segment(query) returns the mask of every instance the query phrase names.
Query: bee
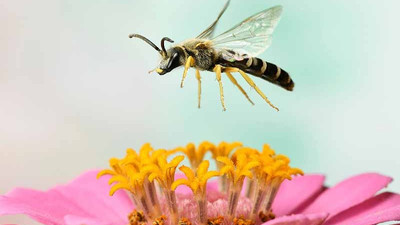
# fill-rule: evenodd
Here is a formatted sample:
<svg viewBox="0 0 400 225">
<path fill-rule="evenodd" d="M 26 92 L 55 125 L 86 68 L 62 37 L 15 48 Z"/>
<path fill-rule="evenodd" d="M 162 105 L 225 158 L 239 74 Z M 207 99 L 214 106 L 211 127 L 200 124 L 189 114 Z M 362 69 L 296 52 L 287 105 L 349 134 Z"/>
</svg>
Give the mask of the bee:
<svg viewBox="0 0 400 225">
<path fill-rule="evenodd" d="M 200 71 L 207 71 L 214 72 L 219 85 L 220 95 L 220 100 L 224 111 L 226 110 L 224 98 L 223 87 L 221 77 L 224 72 L 231 82 L 235 85 L 251 104 L 255 105 L 246 92 L 231 73 L 238 72 L 251 87 L 273 108 L 279 111 L 277 107 L 272 104 L 247 73 L 270 82 L 292 92 L 294 86 L 294 82 L 286 71 L 274 64 L 256 57 L 270 47 L 272 34 L 281 17 L 282 10 L 282 6 L 276 6 L 262 11 L 246 19 L 237 25 L 225 32 L 215 37 L 214 32 L 218 22 L 228 7 L 230 0 L 228 0 L 215 21 L 205 30 L 195 38 L 184 41 L 171 47 L 167 50 L 165 47 L 165 42 L 175 43 L 172 39 L 165 37 L 161 39 L 161 49 L 144 36 L 137 34 L 132 34 L 128 37 L 141 39 L 158 51 L 161 56 L 161 60 L 158 67 L 154 70 L 160 75 L 164 75 L 179 67 L 184 66 L 183 76 L 181 82 L 182 88 L 189 68 L 194 67 L 198 85 L 198 106 L 200 109 L 201 95 L 201 78 Z"/>
</svg>

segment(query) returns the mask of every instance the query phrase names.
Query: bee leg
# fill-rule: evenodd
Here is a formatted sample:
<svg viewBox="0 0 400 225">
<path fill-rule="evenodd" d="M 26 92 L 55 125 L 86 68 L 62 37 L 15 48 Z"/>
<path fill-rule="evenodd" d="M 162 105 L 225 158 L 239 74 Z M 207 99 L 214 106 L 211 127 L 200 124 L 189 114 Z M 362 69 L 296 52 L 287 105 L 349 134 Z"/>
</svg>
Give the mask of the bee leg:
<svg viewBox="0 0 400 225">
<path fill-rule="evenodd" d="M 216 74 L 216 78 L 219 83 L 220 92 L 220 96 L 221 102 L 223 109 L 223 111 L 226 111 L 226 109 L 224 101 L 223 87 L 221 79 L 221 67 L 220 65 L 216 65 L 213 70 Z"/>
<path fill-rule="evenodd" d="M 267 102 L 270 106 L 278 111 L 279 111 L 279 109 L 271 103 L 267 97 L 265 95 L 256 85 L 252 79 L 243 71 L 237 68 L 231 67 L 227 67 L 226 69 L 225 67 L 225 72 L 239 72 L 249 85 L 254 88 L 259 95 Z"/>
<path fill-rule="evenodd" d="M 232 75 L 230 72 L 225 71 L 226 74 L 230 80 L 242 93 L 253 106 L 254 104 L 253 102 L 247 94 L 246 92 L 237 81 Z"/>
<path fill-rule="evenodd" d="M 181 88 L 183 88 L 184 82 L 185 79 L 189 68 L 194 65 L 194 60 L 192 56 L 189 56 L 186 61 L 184 69 L 184 71 L 181 83 Z"/>
<path fill-rule="evenodd" d="M 198 81 L 198 108 L 200 108 L 201 98 L 201 77 L 200 72 L 197 68 L 196 71 L 196 77 Z"/>
</svg>

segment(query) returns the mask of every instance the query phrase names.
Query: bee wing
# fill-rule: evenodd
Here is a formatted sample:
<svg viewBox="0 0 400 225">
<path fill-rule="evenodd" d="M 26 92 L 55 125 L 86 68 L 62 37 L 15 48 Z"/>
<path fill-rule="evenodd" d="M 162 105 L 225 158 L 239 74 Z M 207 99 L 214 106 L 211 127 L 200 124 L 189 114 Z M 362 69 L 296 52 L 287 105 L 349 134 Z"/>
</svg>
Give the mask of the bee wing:
<svg viewBox="0 0 400 225">
<path fill-rule="evenodd" d="M 282 6 L 276 6 L 260 12 L 248 18 L 224 33 L 210 40 L 214 43 L 213 44 L 214 48 L 219 49 L 225 49 L 233 50 L 237 52 L 242 54 L 246 54 L 252 56 L 256 56 L 260 54 L 266 50 L 270 46 L 272 39 L 272 34 L 276 26 L 280 19 L 282 11 Z"/>
<path fill-rule="evenodd" d="M 230 1 L 231 0 L 227 0 L 227 1 L 224 6 L 224 7 L 220 13 L 215 21 L 205 30 L 199 35 L 198 34 L 197 38 L 202 39 L 207 39 L 211 38 L 215 30 L 217 24 L 219 20 L 222 16 L 226 10 L 229 5 Z"/>
</svg>

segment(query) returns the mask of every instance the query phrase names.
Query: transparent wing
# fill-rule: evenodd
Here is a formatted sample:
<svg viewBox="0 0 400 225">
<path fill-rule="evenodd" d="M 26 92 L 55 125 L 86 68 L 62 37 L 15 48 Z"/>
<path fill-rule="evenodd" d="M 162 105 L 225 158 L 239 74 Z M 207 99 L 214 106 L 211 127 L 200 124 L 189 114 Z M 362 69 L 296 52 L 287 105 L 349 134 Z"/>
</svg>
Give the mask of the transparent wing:
<svg viewBox="0 0 400 225">
<path fill-rule="evenodd" d="M 267 9 L 248 18 L 239 24 L 227 31 L 211 40 L 213 43 L 215 48 L 227 50 L 225 49 L 233 50 L 238 53 L 245 54 L 252 56 L 256 56 L 263 52 L 270 46 L 272 39 L 272 34 L 276 26 L 280 19 L 282 11 L 282 6 L 276 6 L 271 8 Z"/>
<path fill-rule="evenodd" d="M 205 30 L 199 35 L 196 37 L 202 39 L 207 39 L 211 38 L 215 30 L 217 24 L 219 20 L 222 16 L 226 10 L 229 5 L 230 1 L 231 0 L 227 0 L 226 5 L 225 3 L 224 7 L 220 13 L 215 21 Z"/>
</svg>

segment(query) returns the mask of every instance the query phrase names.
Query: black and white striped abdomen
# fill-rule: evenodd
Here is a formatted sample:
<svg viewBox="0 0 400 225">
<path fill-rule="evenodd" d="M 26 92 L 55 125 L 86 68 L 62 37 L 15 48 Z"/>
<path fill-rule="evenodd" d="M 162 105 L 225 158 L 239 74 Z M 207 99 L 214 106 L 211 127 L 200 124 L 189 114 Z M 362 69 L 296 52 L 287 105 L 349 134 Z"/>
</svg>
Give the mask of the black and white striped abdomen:
<svg viewBox="0 0 400 225">
<path fill-rule="evenodd" d="M 290 76 L 287 72 L 276 65 L 255 57 L 245 57 L 240 60 L 228 61 L 223 58 L 219 60 L 221 65 L 228 67 L 235 67 L 240 69 L 250 74 L 261 78 L 277 85 L 287 90 L 292 91 L 294 87 L 294 83 Z"/>
</svg>

